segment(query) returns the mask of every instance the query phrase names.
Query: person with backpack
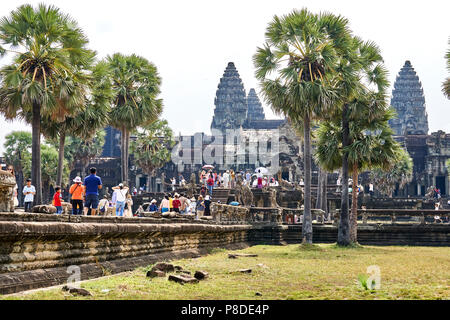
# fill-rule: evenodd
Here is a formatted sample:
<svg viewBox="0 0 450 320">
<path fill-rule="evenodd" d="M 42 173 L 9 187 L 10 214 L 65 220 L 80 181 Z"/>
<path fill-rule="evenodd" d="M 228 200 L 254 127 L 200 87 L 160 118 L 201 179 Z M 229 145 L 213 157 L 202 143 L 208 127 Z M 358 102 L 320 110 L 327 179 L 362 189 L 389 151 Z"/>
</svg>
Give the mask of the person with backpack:
<svg viewBox="0 0 450 320">
<path fill-rule="evenodd" d="M 73 180 L 74 184 L 72 184 L 69 190 L 69 194 L 71 195 L 72 213 L 74 215 L 81 215 L 83 211 L 83 201 L 85 190 L 84 185 L 83 187 L 81 177 L 78 176 Z"/>
</svg>

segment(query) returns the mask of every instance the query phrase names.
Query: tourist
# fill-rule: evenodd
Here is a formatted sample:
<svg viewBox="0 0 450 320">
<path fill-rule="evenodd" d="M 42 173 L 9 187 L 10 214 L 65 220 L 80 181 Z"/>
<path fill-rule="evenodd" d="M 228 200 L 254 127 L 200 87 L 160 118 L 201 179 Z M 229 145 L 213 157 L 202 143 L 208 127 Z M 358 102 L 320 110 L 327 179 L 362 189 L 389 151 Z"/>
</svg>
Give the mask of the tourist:
<svg viewBox="0 0 450 320">
<path fill-rule="evenodd" d="M 180 172 L 178 179 L 179 183 L 179 187 L 183 187 L 182 180 L 183 182 L 184 178 L 182 174 Z"/>
<path fill-rule="evenodd" d="M 73 180 L 74 184 L 72 184 L 69 190 L 69 194 L 71 195 L 72 213 L 74 215 L 81 215 L 83 211 L 83 200 L 85 192 L 85 189 L 82 183 L 81 177 L 78 176 Z"/>
<path fill-rule="evenodd" d="M 160 208 L 160 212 L 162 213 L 169 212 L 170 208 L 170 204 L 169 197 L 168 195 L 165 195 L 163 200 L 161 201 Z"/>
<path fill-rule="evenodd" d="M 123 216 L 124 211 L 127 197 L 127 193 L 129 189 L 122 184 L 124 183 L 121 183 L 117 186 L 112 188 L 114 191 L 112 199 L 113 204 L 115 204 L 116 208 L 116 216 Z"/>
<path fill-rule="evenodd" d="M 31 184 L 31 179 L 28 178 L 26 181 L 26 185 L 24 187 L 22 192 L 25 197 L 24 200 L 24 208 L 25 212 L 31 212 L 34 199 L 34 195 L 36 194 L 36 190 L 34 186 L 32 185 Z"/>
<path fill-rule="evenodd" d="M 341 184 L 341 180 L 339 175 L 336 182 L 337 187 L 336 188 L 336 192 L 340 192 Z"/>
<path fill-rule="evenodd" d="M 206 185 L 207 184 L 203 185 L 202 185 L 200 189 L 200 195 L 203 197 L 207 196 L 206 195 L 207 190 Z"/>
<path fill-rule="evenodd" d="M 154 212 L 158 211 L 158 208 L 156 204 L 157 203 L 156 199 L 153 199 L 150 204 L 149 208 L 149 212 Z"/>
<path fill-rule="evenodd" d="M 236 175 L 234 171 L 234 170 L 231 169 L 230 172 L 230 186 L 233 190 L 234 189 L 236 180 Z"/>
<path fill-rule="evenodd" d="M 205 198 L 204 203 L 204 214 L 205 216 L 209 216 L 211 215 L 210 208 L 211 202 L 211 198 L 208 194 Z"/>
<path fill-rule="evenodd" d="M 191 203 L 190 199 L 186 197 L 185 200 L 185 206 L 184 213 L 187 214 L 191 213 Z"/>
<path fill-rule="evenodd" d="M 191 214 L 196 214 L 196 210 L 197 204 L 195 196 L 194 198 L 193 196 L 190 200 L 189 210 Z"/>
<path fill-rule="evenodd" d="M 107 195 L 105 195 L 104 198 L 99 201 L 99 206 L 98 204 L 99 212 L 103 215 L 107 215 L 108 208 L 110 204 Z"/>
<path fill-rule="evenodd" d="M 61 189 L 58 185 L 56 188 L 55 186 L 55 193 L 53 197 L 53 204 L 56 208 L 56 214 L 62 214 L 62 210 L 61 195 Z"/>
<path fill-rule="evenodd" d="M 302 188 L 304 186 L 304 182 L 303 178 L 301 178 L 299 184 Z"/>
<path fill-rule="evenodd" d="M 91 215 L 96 215 L 96 211 L 98 206 L 99 198 L 98 199 L 99 194 L 98 192 L 102 187 L 102 182 L 100 177 L 96 175 L 96 167 L 92 167 L 90 170 L 90 176 L 85 177 L 84 181 L 85 191 L 86 196 L 85 199 L 85 215 L 87 215 L 89 209 L 91 209 Z"/>
<path fill-rule="evenodd" d="M 230 177 L 229 170 L 227 170 L 223 175 L 223 187 L 225 188 L 229 188 L 229 183 Z"/>
<path fill-rule="evenodd" d="M 171 213 L 173 210 L 173 206 L 174 194 L 169 194 L 169 207 Z"/>
<path fill-rule="evenodd" d="M 251 173 L 247 171 L 246 175 L 245 176 L 245 180 L 247 185 L 250 185 L 251 181 L 251 177 L 252 177 Z"/>
<path fill-rule="evenodd" d="M 171 180 L 172 187 L 172 191 L 175 191 L 176 187 L 176 179 L 174 176 Z"/>
<path fill-rule="evenodd" d="M 179 197 L 179 195 L 177 194 L 175 194 L 175 197 L 172 202 L 173 210 L 173 212 L 180 213 L 181 200 L 180 202 Z"/>
<path fill-rule="evenodd" d="M 125 207 L 124 217 L 132 218 L 133 217 L 133 213 L 132 208 L 133 202 L 131 194 L 128 194 L 126 198 Z"/>
<path fill-rule="evenodd" d="M 205 170 L 202 170 L 200 176 L 200 181 L 202 185 L 206 185 L 206 179 L 207 181 L 206 175 L 207 177 L 206 172 Z"/>
<path fill-rule="evenodd" d="M 207 186 L 209 194 L 212 195 L 215 182 L 214 183 L 214 179 L 212 175 L 211 174 L 207 181 Z"/>
<path fill-rule="evenodd" d="M 202 217 L 203 217 L 205 209 L 205 204 L 203 199 L 204 199 L 202 195 L 200 195 L 197 202 L 196 212 L 197 214 L 196 218 L 199 219 Z"/>
<path fill-rule="evenodd" d="M 186 201 L 187 199 L 184 194 L 185 193 L 181 193 L 179 198 L 180 202 L 180 213 L 184 214 L 187 208 L 187 204 Z"/>
<path fill-rule="evenodd" d="M 267 177 L 265 177 L 263 178 L 262 187 L 264 188 L 268 186 L 268 182 Z"/>
<path fill-rule="evenodd" d="M 369 193 L 372 198 L 374 194 L 374 187 L 373 183 L 370 183 L 369 186 Z"/>
<path fill-rule="evenodd" d="M 262 174 L 260 169 L 258 169 L 257 176 L 257 188 L 262 189 L 263 178 L 263 174 Z"/>
<path fill-rule="evenodd" d="M 136 196 L 137 194 L 137 188 L 135 187 L 133 187 L 133 195 Z"/>
<path fill-rule="evenodd" d="M 217 187 L 218 177 L 217 173 L 215 170 L 213 173 L 214 187 L 214 188 Z"/>
</svg>

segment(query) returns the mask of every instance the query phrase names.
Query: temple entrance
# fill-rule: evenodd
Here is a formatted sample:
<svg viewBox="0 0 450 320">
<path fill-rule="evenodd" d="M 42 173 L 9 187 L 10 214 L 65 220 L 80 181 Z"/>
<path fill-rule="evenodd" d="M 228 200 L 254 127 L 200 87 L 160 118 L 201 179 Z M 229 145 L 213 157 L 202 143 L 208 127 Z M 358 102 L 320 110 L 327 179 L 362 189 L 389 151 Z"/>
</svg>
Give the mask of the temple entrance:
<svg viewBox="0 0 450 320">
<path fill-rule="evenodd" d="M 436 179 L 436 188 L 440 189 L 440 191 L 441 195 L 446 195 L 446 186 L 445 181 L 446 177 L 444 176 L 437 176 Z"/>
</svg>

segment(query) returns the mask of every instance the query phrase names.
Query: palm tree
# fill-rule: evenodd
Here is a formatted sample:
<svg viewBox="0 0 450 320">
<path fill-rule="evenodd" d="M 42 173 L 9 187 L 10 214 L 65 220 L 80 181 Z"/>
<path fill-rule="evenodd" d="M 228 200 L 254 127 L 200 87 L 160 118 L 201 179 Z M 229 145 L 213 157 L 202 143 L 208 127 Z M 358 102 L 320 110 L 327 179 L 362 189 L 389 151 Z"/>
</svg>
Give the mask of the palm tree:
<svg viewBox="0 0 450 320">
<path fill-rule="evenodd" d="M 172 130 L 169 128 L 166 120 L 157 120 L 136 133 L 136 139 L 131 144 L 131 149 L 136 165 L 141 168 L 144 173 L 147 174 L 147 191 L 150 191 L 151 182 L 151 178 L 155 171 L 163 166 L 166 162 L 170 161 L 171 153 L 169 150 L 174 144 Z"/>
<path fill-rule="evenodd" d="M 96 131 L 104 127 L 108 124 L 110 107 L 109 103 L 112 96 L 112 92 L 105 63 L 100 62 L 93 68 L 91 77 L 88 88 L 83 88 L 77 92 L 80 96 L 77 102 L 84 107 L 74 115 L 66 116 L 64 121 L 60 122 L 49 116 L 42 118 L 42 132 L 47 138 L 59 141 L 58 152 L 58 162 L 56 184 L 60 186 L 62 182 L 65 143 L 67 133 L 85 140 L 89 140 L 95 135 Z"/>
<path fill-rule="evenodd" d="M 348 149 L 352 142 L 350 133 L 352 124 L 352 114 L 356 114 L 352 108 L 359 105 L 357 101 L 363 97 L 367 93 L 372 91 L 379 95 L 383 95 L 389 86 L 387 78 L 387 71 L 382 63 L 383 61 L 380 51 L 376 44 L 369 41 L 364 43 L 359 37 L 352 37 L 346 46 L 340 46 L 340 61 L 336 70 L 340 76 L 338 77 L 335 85 L 340 91 L 340 96 L 342 99 L 339 106 L 333 110 L 337 111 L 330 116 L 341 119 L 341 136 L 343 152 L 342 161 L 342 186 L 341 209 L 340 221 L 338 231 L 338 239 L 337 241 L 339 245 L 351 245 L 350 232 L 349 199 L 348 191 L 349 171 L 349 158 Z M 367 115 L 371 119 L 376 116 L 379 108 L 369 108 Z M 368 106 L 375 106 L 380 105 L 368 103 Z"/>
<path fill-rule="evenodd" d="M 338 62 L 338 48 L 348 37 L 347 20 L 341 17 L 330 14 L 313 14 L 303 9 L 281 17 L 275 16 L 266 31 L 266 42 L 263 47 L 259 47 L 253 58 L 256 71 L 256 77 L 260 82 L 264 99 L 269 103 L 275 112 L 283 114 L 294 123 L 303 122 L 304 142 L 305 197 L 302 230 L 303 242 L 312 243 L 311 196 L 311 121 L 315 118 L 320 118 L 332 108 L 334 103 L 339 97 L 333 83 L 335 75 L 334 71 Z"/>
<path fill-rule="evenodd" d="M 342 159 L 346 153 L 348 157 L 348 169 L 352 174 L 352 201 L 351 214 L 349 218 L 349 244 L 357 242 L 357 236 L 358 178 L 359 172 L 376 168 L 385 171 L 390 169 L 399 158 L 401 147 L 393 138 L 393 132 L 389 126 L 388 122 L 395 114 L 388 108 L 386 96 L 382 93 L 365 92 L 359 99 L 348 105 L 351 111 L 349 121 L 349 130 L 350 144 L 344 148 L 342 141 L 342 130 L 340 121 L 336 119 L 323 122 L 318 131 L 318 145 L 315 158 L 328 170 L 335 170 L 342 166 Z M 348 190 L 348 184 L 342 187 Z"/>
<path fill-rule="evenodd" d="M 133 54 L 128 56 L 123 55 L 118 52 L 113 55 L 107 57 L 105 62 L 108 66 L 112 83 L 113 92 L 112 105 L 110 116 L 111 125 L 115 127 L 121 131 L 121 164 L 122 168 L 121 175 L 122 181 L 128 181 L 128 165 L 130 133 L 138 127 L 143 126 L 152 122 L 158 118 L 162 111 L 162 100 L 157 98 L 160 92 L 161 79 L 158 74 L 156 66 L 144 58 Z"/>
<path fill-rule="evenodd" d="M 12 119 L 20 116 L 19 112 L 32 113 L 32 177 L 33 183 L 36 187 L 35 203 L 42 203 L 41 159 L 41 116 L 46 115 L 53 115 L 62 121 L 67 111 L 67 104 L 62 102 L 71 100 L 71 95 L 78 83 L 85 81 L 86 75 L 82 69 L 89 64 L 93 56 L 92 52 L 86 49 L 87 39 L 77 24 L 69 15 L 61 13 L 57 7 L 40 4 L 37 8 L 27 5 L 20 6 L 7 17 L 3 17 L 0 21 L 0 54 L 12 53 L 12 63 L 3 67 L 0 71 L 1 80 L 0 91 L 0 109 L 7 119 Z"/>
</svg>

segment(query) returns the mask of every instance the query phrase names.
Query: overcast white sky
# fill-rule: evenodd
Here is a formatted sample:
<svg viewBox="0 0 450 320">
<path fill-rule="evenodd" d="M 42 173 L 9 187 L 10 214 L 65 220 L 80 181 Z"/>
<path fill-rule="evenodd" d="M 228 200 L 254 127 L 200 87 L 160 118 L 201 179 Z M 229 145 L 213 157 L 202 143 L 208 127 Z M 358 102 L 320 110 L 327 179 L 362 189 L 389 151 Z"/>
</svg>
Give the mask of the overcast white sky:
<svg viewBox="0 0 450 320">
<path fill-rule="evenodd" d="M 374 1 L 352 0 L 339 1 L 335 0 L 254 0 L 165 1 L 105 0 L 76 0 L 31 1 L 1 0 L 0 5 L 0 16 L 9 15 L 10 11 L 25 3 L 36 4 L 42 2 L 55 5 L 76 19 L 90 40 L 90 48 L 96 50 L 100 58 L 115 52 L 140 54 L 155 63 L 163 79 L 162 92 L 165 108 L 163 117 L 167 119 L 175 133 L 190 134 L 203 131 L 208 132 L 213 115 L 215 94 L 219 80 L 228 62 L 233 61 L 238 69 L 247 92 L 253 87 L 257 89 L 252 60 L 256 47 L 263 44 L 266 26 L 275 14 L 285 14 L 296 8 L 306 7 L 314 12 L 328 11 L 345 16 L 350 20 L 352 31 L 364 39 L 375 41 L 380 46 L 387 67 L 390 72 L 391 85 L 406 60 L 410 60 L 423 85 L 427 107 L 430 131 L 444 130 L 450 133 L 450 102 L 441 93 L 441 84 L 448 75 L 445 66 L 444 55 L 448 47 L 447 42 L 450 35 L 450 1 L 440 0 L 417 1 L 383 0 Z M 19 122 L 7 123 L 1 117 L 0 136 L 0 153 L 3 152 L 4 136 L 13 130 L 25 129 L 31 131 L 28 126 Z M 267 117 L 274 118 L 269 106 L 264 106 Z"/>
</svg>

